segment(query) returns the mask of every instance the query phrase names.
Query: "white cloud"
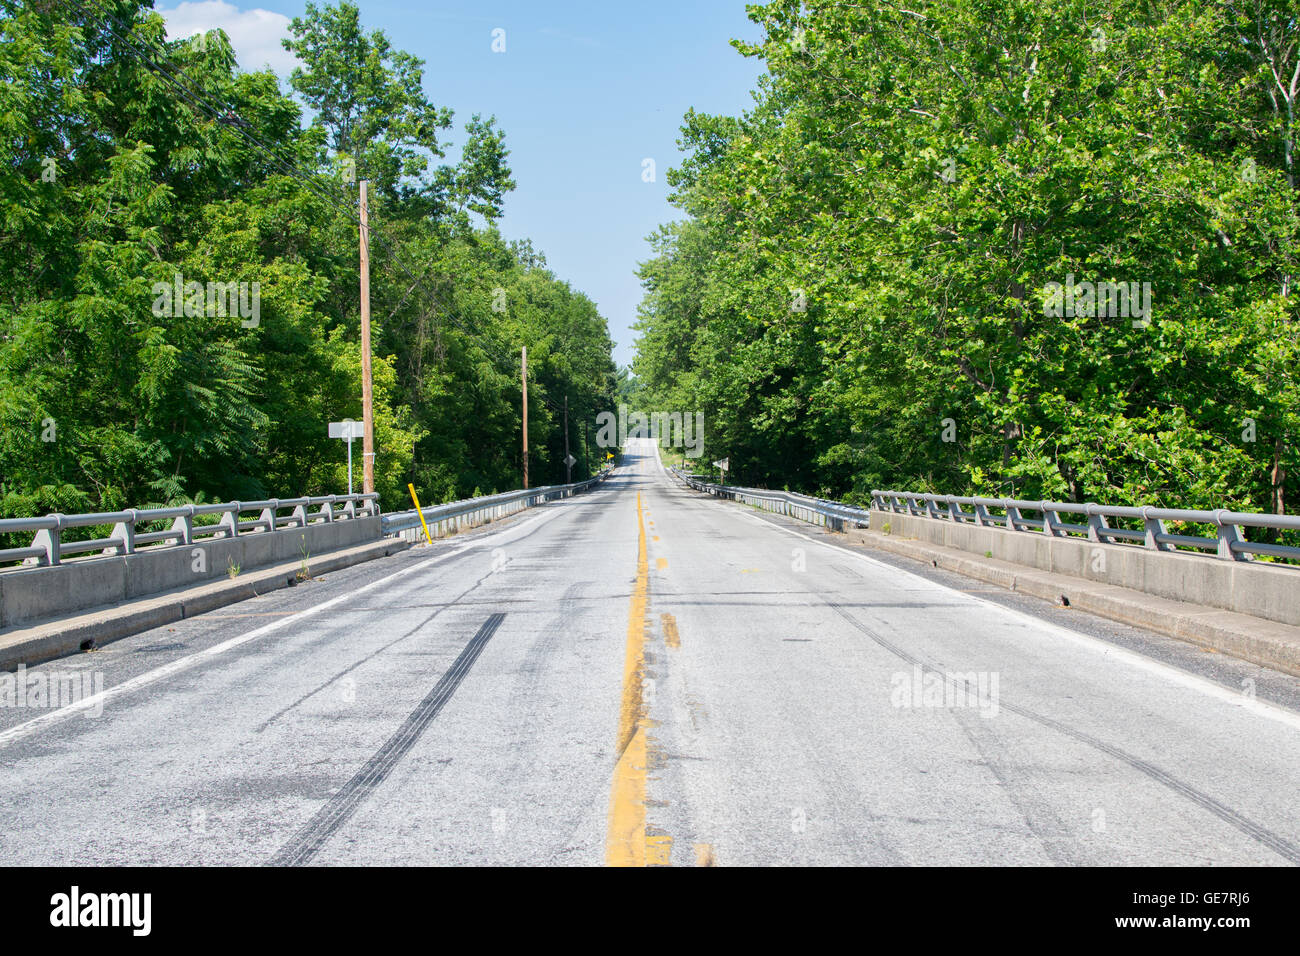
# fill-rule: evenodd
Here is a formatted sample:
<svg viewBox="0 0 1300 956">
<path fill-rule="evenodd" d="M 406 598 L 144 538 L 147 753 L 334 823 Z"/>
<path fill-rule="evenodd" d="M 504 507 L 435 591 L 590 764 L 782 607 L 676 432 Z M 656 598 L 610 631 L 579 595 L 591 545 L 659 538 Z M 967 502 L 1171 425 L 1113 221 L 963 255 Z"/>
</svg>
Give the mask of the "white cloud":
<svg viewBox="0 0 1300 956">
<path fill-rule="evenodd" d="M 243 10 L 223 0 L 187 0 L 174 8 L 157 7 L 166 22 L 168 38 L 174 40 L 217 28 L 223 29 L 232 43 L 239 66 L 245 70 L 259 70 L 268 66 L 285 79 L 299 61 L 281 46 L 280 40 L 288 36 L 289 18 L 281 14 L 258 8 Z"/>
</svg>

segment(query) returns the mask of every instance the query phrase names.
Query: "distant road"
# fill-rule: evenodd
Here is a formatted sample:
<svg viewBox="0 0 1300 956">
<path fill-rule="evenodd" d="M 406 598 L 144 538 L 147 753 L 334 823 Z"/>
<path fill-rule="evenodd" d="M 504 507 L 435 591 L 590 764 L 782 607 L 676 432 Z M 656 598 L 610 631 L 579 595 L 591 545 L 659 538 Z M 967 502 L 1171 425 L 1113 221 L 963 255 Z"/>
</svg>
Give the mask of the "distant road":
<svg viewBox="0 0 1300 956">
<path fill-rule="evenodd" d="M 665 475 L 651 447 L 638 443 L 606 486 L 461 535 L 32 669 L 31 675 L 102 674 L 106 695 L 87 710 L 0 709 L 0 809 L 8 864 L 559 864 L 598 865 L 895 864 L 1300 864 L 1300 713 L 1249 695 L 1256 682 L 1288 693 L 1300 682 L 1236 662 L 1198 663 L 1166 641 L 1128 629 L 1120 641 L 1082 617 L 1069 628 L 1045 605 L 1017 605 L 977 583 L 916 573 L 844 547 L 818 528 L 693 494 Z"/>
</svg>

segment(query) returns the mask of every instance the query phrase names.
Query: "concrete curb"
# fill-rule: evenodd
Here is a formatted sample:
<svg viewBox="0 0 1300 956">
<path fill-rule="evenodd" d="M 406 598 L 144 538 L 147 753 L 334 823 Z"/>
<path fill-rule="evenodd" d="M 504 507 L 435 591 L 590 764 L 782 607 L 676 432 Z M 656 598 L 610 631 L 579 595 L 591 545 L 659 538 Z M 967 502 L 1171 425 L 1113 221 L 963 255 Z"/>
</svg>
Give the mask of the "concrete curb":
<svg viewBox="0 0 1300 956">
<path fill-rule="evenodd" d="M 865 530 L 850 530 L 846 535 L 852 543 L 896 554 L 1007 589 L 1021 592 L 1061 604 L 1064 597 L 1070 607 L 1156 632 L 1296 676 L 1300 676 L 1300 628 L 1239 613 L 1163 598 L 1131 589 L 1086 580 L 1070 575 L 1039 570 L 997 559 L 972 556 L 969 552 Z"/>
<path fill-rule="evenodd" d="M 53 619 L 34 626 L 0 631 L 0 671 L 13 670 L 20 664 L 33 665 L 107 643 L 275 590 L 296 585 L 301 561 L 289 561 L 246 572 L 236 578 L 172 591 L 145 598 Z M 411 546 L 397 537 L 312 556 L 309 563 L 312 576 L 328 573 L 404 550 Z"/>
</svg>

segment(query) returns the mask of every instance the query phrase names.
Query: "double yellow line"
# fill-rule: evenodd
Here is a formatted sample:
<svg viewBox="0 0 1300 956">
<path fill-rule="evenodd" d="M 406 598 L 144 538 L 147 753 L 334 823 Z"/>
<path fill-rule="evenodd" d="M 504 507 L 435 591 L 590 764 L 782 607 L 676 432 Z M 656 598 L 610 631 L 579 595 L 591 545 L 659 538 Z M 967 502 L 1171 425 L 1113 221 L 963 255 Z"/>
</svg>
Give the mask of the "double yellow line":
<svg viewBox="0 0 1300 956">
<path fill-rule="evenodd" d="M 606 845 L 606 863 L 610 866 L 668 865 L 670 861 L 671 836 L 647 833 L 646 806 L 648 763 L 647 729 L 650 725 L 646 710 L 643 691 L 649 581 L 645 520 L 640 491 L 637 495 L 638 543 L 637 576 L 629 606 L 622 696 L 617 743 L 618 758 L 611 786 Z"/>
</svg>

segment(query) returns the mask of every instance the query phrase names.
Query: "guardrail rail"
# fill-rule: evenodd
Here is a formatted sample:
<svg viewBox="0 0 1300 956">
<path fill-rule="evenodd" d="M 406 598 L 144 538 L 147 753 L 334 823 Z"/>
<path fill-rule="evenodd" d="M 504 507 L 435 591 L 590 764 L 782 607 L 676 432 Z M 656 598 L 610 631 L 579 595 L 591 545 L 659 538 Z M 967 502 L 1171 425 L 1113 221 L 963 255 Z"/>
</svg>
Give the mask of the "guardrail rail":
<svg viewBox="0 0 1300 956">
<path fill-rule="evenodd" d="M 584 492 L 607 479 L 613 472 L 612 467 L 589 479 L 571 484 L 544 486 L 469 499 L 421 508 L 419 514 L 413 509 L 384 515 L 381 522 L 384 535 L 399 534 L 415 538 L 422 534 L 420 515 L 429 526 L 431 535 L 440 536 L 446 532 L 448 524 L 458 528 L 463 521 L 473 524 L 495 519 L 540 503 Z"/>
<path fill-rule="evenodd" d="M 1300 546 L 1249 540 L 1243 530 L 1249 528 L 1300 531 L 1300 516 L 1201 510 L 1166 509 L 1149 506 L 1107 506 L 1095 504 L 944 495 L 873 489 L 871 510 L 795 493 L 714 484 L 675 468 L 670 471 L 695 490 L 841 529 L 845 525 L 868 526 L 872 510 L 1059 537 L 1083 538 L 1097 543 L 1134 545 L 1161 551 L 1213 552 L 1213 556 L 1227 560 L 1246 561 L 1260 555 L 1300 562 Z M 1168 529 L 1169 522 L 1214 526 L 1215 537 L 1179 533 Z M 1141 530 L 1114 525 L 1108 519 L 1141 521 Z M 1061 518 L 1082 516 L 1083 522 Z M 1036 512 L 1040 517 L 1029 517 L 1026 512 Z"/>
<path fill-rule="evenodd" d="M 1261 555 L 1300 561 L 1300 547 L 1248 540 L 1243 529 L 1250 528 L 1300 531 L 1300 516 L 1234 512 L 1226 510 L 1189 510 L 1024 500 L 1004 498 L 968 497 L 879 490 L 872 490 L 873 506 L 877 510 L 1059 537 L 1079 537 L 1104 544 L 1139 544 L 1146 548 L 1163 551 L 1190 549 L 1197 552 L 1213 551 L 1219 559 L 1243 561 Z M 1211 525 L 1217 530 L 1214 537 L 1169 532 L 1166 522 Z M 1107 519 L 1139 520 L 1144 524 L 1142 530 L 1113 526 Z M 1061 515 L 1084 516 L 1085 523 L 1063 520 Z M 1041 518 L 1026 517 L 1025 512 L 1039 512 Z"/>
<path fill-rule="evenodd" d="M 106 555 L 132 554 L 142 547 L 151 549 L 186 545 L 218 539 L 379 515 L 378 493 L 228 502 L 72 515 L 57 513 L 35 518 L 0 519 L 0 534 L 35 532 L 31 546 L 0 549 L 0 563 L 21 562 L 18 566 L 58 566 L 66 556 L 96 552 Z M 64 530 L 112 525 L 109 535 L 73 541 L 61 540 Z M 140 525 L 161 524 L 171 521 L 170 527 L 154 530 L 140 530 Z M 219 520 L 210 524 L 195 520 L 218 514 Z M 257 511 L 258 517 L 246 520 L 240 515 Z"/>
<path fill-rule="evenodd" d="M 706 481 L 696 475 L 687 473 L 678 468 L 671 468 L 671 473 L 695 490 L 721 498 L 741 501 L 749 505 L 840 530 L 845 526 L 867 526 L 870 516 L 870 511 L 847 504 L 791 492 L 723 485 Z"/>
</svg>

